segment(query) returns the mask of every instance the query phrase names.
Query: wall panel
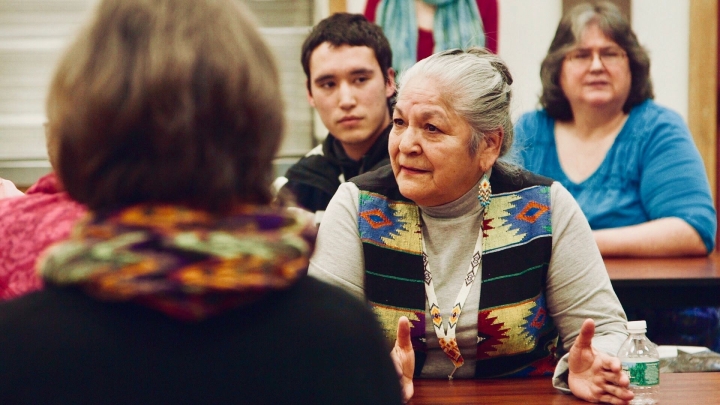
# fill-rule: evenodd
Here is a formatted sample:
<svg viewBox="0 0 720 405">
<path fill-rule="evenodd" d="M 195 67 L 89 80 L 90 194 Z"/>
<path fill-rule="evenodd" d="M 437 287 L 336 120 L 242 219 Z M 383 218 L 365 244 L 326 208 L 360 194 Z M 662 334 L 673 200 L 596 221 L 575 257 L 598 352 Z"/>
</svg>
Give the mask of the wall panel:
<svg viewBox="0 0 720 405">
<path fill-rule="evenodd" d="M 0 176 L 10 179 L 22 186 L 30 185 L 40 176 L 49 171 L 42 124 L 45 120 L 44 102 L 50 78 L 59 56 L 90 12 L 97 0 L 0 0 Z M 287 131 L 280 153 L 281 171 L 287 162 L 292 162 L 314 146 L 312 111 L 305 98 L 305 80 L 300 63 L 300 47 L 311 26 L 315 13 L 313 0 L 249 0 L 245 2 L 256 15 L 263 34 L 274 52 L 281 74 L 281 83 L 286 109 Z"/>
</svg>

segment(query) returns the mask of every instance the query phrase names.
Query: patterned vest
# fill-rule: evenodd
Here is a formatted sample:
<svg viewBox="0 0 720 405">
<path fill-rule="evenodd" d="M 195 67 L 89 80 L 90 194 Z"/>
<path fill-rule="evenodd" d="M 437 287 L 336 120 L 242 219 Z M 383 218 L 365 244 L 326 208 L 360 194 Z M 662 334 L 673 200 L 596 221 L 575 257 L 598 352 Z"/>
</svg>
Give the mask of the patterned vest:
<svg viewBox="0 0 720 405">
<path fill-rule="evenodd" d="M 478 314 L 477 378 L 507 376 L 552 375 L 557 361 L 555 354 L 558 341 L 558 331 L 548 314 L 545 293 L 546 278 L 552 247 L 550 180 L 527 172 L 511 177 L 494 168 L 490 179 L 493 194 L 483 222 L 484 234 L 484 251 L 480 277 L 481 291 Z M 411 336 L 416 358 L 415 376 L 419 375 L 426 358 L 425 329 L 425 293 L 419 206 L 401 195 L 389 165 L 370 173 L 353 179 L 360 189 L 358 227 L 363 246 L 365 265 L 365 294 L 379 319 L 389 341 L 395 342 L 398 317 L 407 316 L 411 324 Z"/>
</svg>

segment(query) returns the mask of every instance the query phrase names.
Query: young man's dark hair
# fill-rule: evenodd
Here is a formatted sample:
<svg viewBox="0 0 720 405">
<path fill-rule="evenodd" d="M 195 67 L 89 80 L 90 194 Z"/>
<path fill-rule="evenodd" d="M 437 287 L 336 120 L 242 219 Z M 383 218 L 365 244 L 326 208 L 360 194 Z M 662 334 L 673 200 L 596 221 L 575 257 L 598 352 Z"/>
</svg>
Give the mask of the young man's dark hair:
<svg viewBox="0 0 720 405">
<path fill-rule="evenodd" d="M 395 72 L 391 66 L 392 52 L 389 43 L 380 27 L 370 22 L 361 14 L 337 13 L 321 21 L 311 30 L 302 47 L 301 62 L 307 78 L 307 95 L 310 105 L 314 107 L 329 133 L 323 142 L 287 170 L 285 177 L 277 178 L 275 185 L 280 200 L 290 201 L 307 210 L 315 213 L 318 223 L 328 203 L 337 190 L 340 184 L 353 177 L 389 163 L 388 138 L 391 127 L 390 107 L 395 90 Z"/>
<path fill-rule="evenodd" d="M 310 92 L 310 59 L 313 52 L 318 46 L 326 42 L 336 47 L 341 45 L 360 46 L 366 46 L 372 49 L 383 73 L 385 80 L 388 80 L 388 69 L 391 68 L 392 56 L 390 45 L 381 28 L 377 25 L 370 22 L 361 14 L 341 13 L 336 13 L 317 24 L 311 31 L 302 46 L 301 61 L 304 72 L 308 80 L 307 85 Z"/>
</svg>

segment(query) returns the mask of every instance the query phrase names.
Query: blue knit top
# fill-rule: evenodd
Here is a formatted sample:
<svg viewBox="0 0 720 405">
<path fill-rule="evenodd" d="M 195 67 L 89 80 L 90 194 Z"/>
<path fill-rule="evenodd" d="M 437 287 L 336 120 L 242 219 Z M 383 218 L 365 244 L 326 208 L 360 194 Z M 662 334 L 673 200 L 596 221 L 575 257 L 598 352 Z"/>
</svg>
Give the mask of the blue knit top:
<svg viewBox="0 0 720 405">
<path fill-rule="evenodd" d="M 612 228 L 633 225 L 665 217 L 677 217 L 683 219 L 697 230 L 709 252 L 714 248 L 717 219 L 703 162 L 686 125 L 678 114 L 649 100 L 631 109 L 627 120 L 598 169 L 584 181 L 577 184 L 568 178 L 561 167 L 558 157 L 554 133 L 555 120 L 542 110 L 526 113 L 516 122 L 514 151 L 521 164 L 528 170 L 557 180 L 575 197 L 586 216 L 592 229 Z"/>
</svg>

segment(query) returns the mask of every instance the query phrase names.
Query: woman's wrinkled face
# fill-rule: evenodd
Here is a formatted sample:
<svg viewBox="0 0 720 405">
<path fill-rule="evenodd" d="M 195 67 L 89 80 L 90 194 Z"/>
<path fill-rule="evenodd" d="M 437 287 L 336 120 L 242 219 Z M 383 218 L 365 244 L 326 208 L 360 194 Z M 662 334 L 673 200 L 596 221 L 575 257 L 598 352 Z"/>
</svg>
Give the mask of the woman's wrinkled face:
<svg viewBox="0 0 720 405">
<path fill-rule="evenodd" d="M 436 206 L 451 202 L 459 198 L 475 185 L 485 171 L 491 167 L 499 155 L 499 148 L 488 148 L 486 141 L 481 141 L 477 153 L 470 155 L 471 128 L 465 120 L 456 114 L 452 108 L 444 99 L 437 83 L 433 79 L 417 76 L 403 86 L 393 113 L 393 125 L 389 140 L 389 150 L 392 168 L 402 195 L 423 206 Z"/>
<path fill-rule="evenodd" d="M 628 59 L 625 51 L 615 42 L 604 34 L 597 24 L 591 24 L 586 27 L 576 48 L 568 53 L 563 62 L 560 77 L 560 85 L 573 110 L 584 107 L 599 108 L 611 108 L 620 111 L 629 95 L 632 79 Z"/>
</svg>

